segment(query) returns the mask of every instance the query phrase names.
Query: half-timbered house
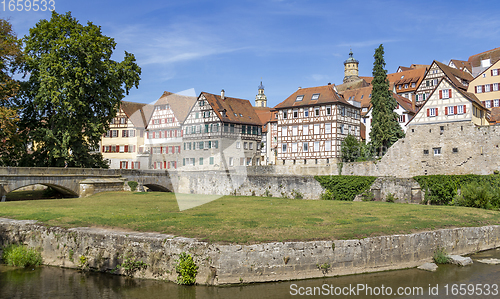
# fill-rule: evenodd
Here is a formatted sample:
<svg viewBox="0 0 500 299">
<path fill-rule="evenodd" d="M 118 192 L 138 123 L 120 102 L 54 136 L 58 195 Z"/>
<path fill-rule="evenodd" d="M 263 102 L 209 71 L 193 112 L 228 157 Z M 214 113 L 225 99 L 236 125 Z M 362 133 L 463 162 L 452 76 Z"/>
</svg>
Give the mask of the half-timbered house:
<svg viewBox="0 0 500 299">
<path fill-rule="evenodd" d="M 434 90 L 438 84 L 441 78 L 445 77 L 452 81 L 454 85 L 458 88 L 462 89 L 463 91 L 467 91 L 469 83 L 473 80 L 473 76 L 469 72 L 462 70 L 456 69 L 444 64 L 434 60 L 424 78 L 418 86 L 416 92 L 416 106 L 421 107 L 429 97 Z"/>
<path fill-rule="evenodd" d="M 335 163 L 340 155 L 341 141 L 350 134 L 360 138 L 360 107 L 359 102 L 349 102 L 336 92 L 335 85 L 327 85 L 310 88 L 301 88 L 275 107 L 278 119 L 277 126 L 277 156 L 278 164 L 322 164 Z"/>
<path fill-rule="evenodd" d="M 261 122 L 250 101 L 237 98 L 226 97 L 223 90 L 220 96 L 204 92 L 201 93 L 192 107 L 183 125 L 182 165 L 184 170 L 226 170 L 238 166 L 250 166 L 258 164 L 260 157 L 260 149 L 262 138 Z"/>
<path fill-rule="evenodd" d="M 182 125 L 189 111 L 196 100 L 196 97 L 185 96 L 168 92 L 164 92 L 162 96 L 157 100 L 153 106 L 153 112 L 149 121 L 147 128 L 145 143 L 146 149 L 150 156 L 149 169 L 176 169 L 179 165 L 181 161 L 180 155 L 182 148 Z"/>
<path fill-rule="evenodd" d="M 109 130 L 104 135 L 101 139 L 101 151 L 103 158 L 109 161 L 109 167 L 113 169 L 148 169 L 148 160 L 143 158 L 142 154 L 144 151 L 144 131 L 151 111 L 148 105 L 140 103 L 122 101 L 119 110 L 116 115 L 111 121 Z"/>
</svg>

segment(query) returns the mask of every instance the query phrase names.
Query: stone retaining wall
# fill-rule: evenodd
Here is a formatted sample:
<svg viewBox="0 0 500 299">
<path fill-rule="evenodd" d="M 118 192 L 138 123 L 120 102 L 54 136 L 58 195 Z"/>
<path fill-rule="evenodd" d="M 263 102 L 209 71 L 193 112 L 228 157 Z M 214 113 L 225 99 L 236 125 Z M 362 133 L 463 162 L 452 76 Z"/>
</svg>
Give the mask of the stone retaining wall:
<svg viewBox="0 0 500 299">
<path fill-rule="evenodd" d="M 45 264 L 73 268 L 81 266 L 81 256 L 85 257 L 85 265 L 96 271 L 110 271 L 123 262 L 124 257 L 132 257 L 148 264 L 147 270 L 135 272 L 135 277 L 153 278 L 176 281 L 175 262 L 181 252 L 189 252 L 199 267 L 197 278 L 197 284 L 215 285 L 256 282 L 263 282 L 343 275 L 414 267 L 430 260 L 436 248 L 441 247 L 451 254 L 465 254 L 500 247 L 500 226 L 447 229 L 409 234 L 367 238 L 359 240 L 344 240 L 300 242 L 280 242 L 250 245 L 231 245 L 211 244 L 191 239 L 162 234 L 129 232 L 90 228 L 63 229 L 56 227 L 46 227 L 38 224 L 34 221 L 19 221 L 0 218 L 0 246 L 15 243 L 21 243 L 41 249 Z M 320 270 L 320 265 L 329 265 L 328 271 Z"/>
</svg>

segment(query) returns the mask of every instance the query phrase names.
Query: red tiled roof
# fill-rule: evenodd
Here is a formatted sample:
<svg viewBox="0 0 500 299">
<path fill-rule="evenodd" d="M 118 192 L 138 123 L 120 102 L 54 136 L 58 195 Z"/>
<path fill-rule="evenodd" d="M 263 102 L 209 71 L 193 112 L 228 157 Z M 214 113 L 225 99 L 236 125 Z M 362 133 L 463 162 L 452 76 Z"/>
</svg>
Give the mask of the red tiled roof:
<svg viewBox="0 0 500 299">
<path fill-rule="evenodd" d="M 472 67 L 470 62 L 466 61 L 459 60 L 453 59 L 452 60 L 451 58 L 450 63 L 453 62 L 453 64 L 458 68 L 456 69 L 463 70 L 464 68 L 466 69 L 470 72 L 472 73 Z"/>
<path fill-rule="evenodd" d="M 134 102 L 122 101 L 120 107 L 127 116 L 131 121 L 135 127 L 144 128 L 147 126 L 149 120 L 150 114 L 147 113 L 152 110 L 151 108 L 147 109 L 148 105 L 147 104 L 139 103 Z"/>
<path fill-rule="evenodd" d="M 264 125 L 268 123 L 271 119 L 272 114 L 271 109 L 270 107 L 253 107 L 260 120 L 262 125 Z"/>
<path fill-rule="evenodd" d="M 490 109 L 491 113 L 490 118 L 489 120 L 490 124 L 496 124 L 500 123 L 500 107 L 494 107 Z"/>
<path fill-rule="evenodd" d="M 446 77 L 450 79 L 455 86 L 456 87 L 461 89 L 463 90 L 468 88 L 461 83 L 463 82 L 458 81 L 457 77 L 461 79 L 465 80 L 469 82 L 473 80 L 474 79 L 472 75 L 470 73 L 456 69 L 437 61 L 432 62 L 436 63 L 440 69 L 444 72 Z"/>
<path fill-rule="evenodd" d="M 326 85 L 317 87 L 303 88 L 299 89 L 282 102 L 275 106 L 274 109 L 292 108 L 296 107 L 309 106 L 318 104 L 335 103 L 343 103 L 349 105 L 351 105 L 334 90 L 334 85 Z M 319 98 L 316 100 L 312 100 L 312 96 L 315 94 L 319 94 Z M 296 101 L 297 96 L 303 96 L 302 101 Z"/>
<path fill-rule="evenodd" d="M 387 75 L 387 78 L 390 83 L 396 85 L 396 90 L 399 92 L 406 92 L 415 91 L 425 76 L 429 68 L 424 67 L 422 68 L 411 68 L 407 70 L 400 72 L 392 73 Z M 415 87 L 411 87 L 411 83 L 415 83 Z M 397 89 L 398 85 L 402 85 L 401 89 Z M 405 88 L 405 84 L 408 84 L 408 88 Z"/>
<path fill-rule="evenodd" d="M 257 125 L 260 126 L 261 122 L 259 117 L 256 113 L 253 106 L 251 105 L 250 101 L 238 98 L 226 97 L 223 100 L 220 95 L 216 95 L 204 92 L 199 95 L 203 95 L 222 122 Z M 226 111 L 226 115 L 227 116 L 223 117 L 221 111 Z"/>
</svg>

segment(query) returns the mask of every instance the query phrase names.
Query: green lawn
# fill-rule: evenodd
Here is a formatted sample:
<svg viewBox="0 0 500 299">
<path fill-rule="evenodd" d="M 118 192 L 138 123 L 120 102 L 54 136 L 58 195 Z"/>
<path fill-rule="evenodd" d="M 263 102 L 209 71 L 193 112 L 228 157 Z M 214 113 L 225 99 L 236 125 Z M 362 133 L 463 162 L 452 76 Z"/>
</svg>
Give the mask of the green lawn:
<svg viewBox="0 0 500 299">
<path fill-rule="evenodd" d="M 491 225 L 500 223 L 500 212 L 471 208 L 444 206 L 431 206 L 374 202 L 319 201 L 257 197 L 243 197 L 225 196 L 207 204 L 180 212 L 173 193 L 152 192 L 148 193 L 108 192 L 81 199 L 76 198 L 45 200 L 5 202 L 0 204 L 0 217 L 39 220 L 47 225 L 68 227 L 91 226 L 121 228 L 128 230 L 158 232 L 188 237 L 193 237 L 214 242 L 250 243 L 274 241 L 348 239 L 419 231 L 450 227 Z M 177 195 L 186 200 L 196 200 L 199 195 Z"/>
</svg>

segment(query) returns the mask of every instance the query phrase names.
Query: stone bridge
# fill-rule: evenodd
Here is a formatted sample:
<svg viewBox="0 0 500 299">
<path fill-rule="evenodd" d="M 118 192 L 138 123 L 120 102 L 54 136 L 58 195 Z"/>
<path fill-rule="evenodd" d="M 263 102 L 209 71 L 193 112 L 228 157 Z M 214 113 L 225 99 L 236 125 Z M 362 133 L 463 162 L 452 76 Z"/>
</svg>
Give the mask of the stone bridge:
<svg viewBox="0 0 500 299">
<path fill-rule="evenodd" d="M 147 170 L 96 169 L 84 168 L 29 168 L 7 167 L 0 167 L 0 198 L 10 192 L 23 187 L 38 184 L 48 186 L 64 194 L 69 197 L 83 197 L 105 191 L 117 191 L 127 189 L 128 187 L 127 181 L 137 181 L 140 188 L 146 187 L 154 191 L 164 191 L 168 192 L 173 191 L 169 173 L 165 171 Z"/>
</svg>

